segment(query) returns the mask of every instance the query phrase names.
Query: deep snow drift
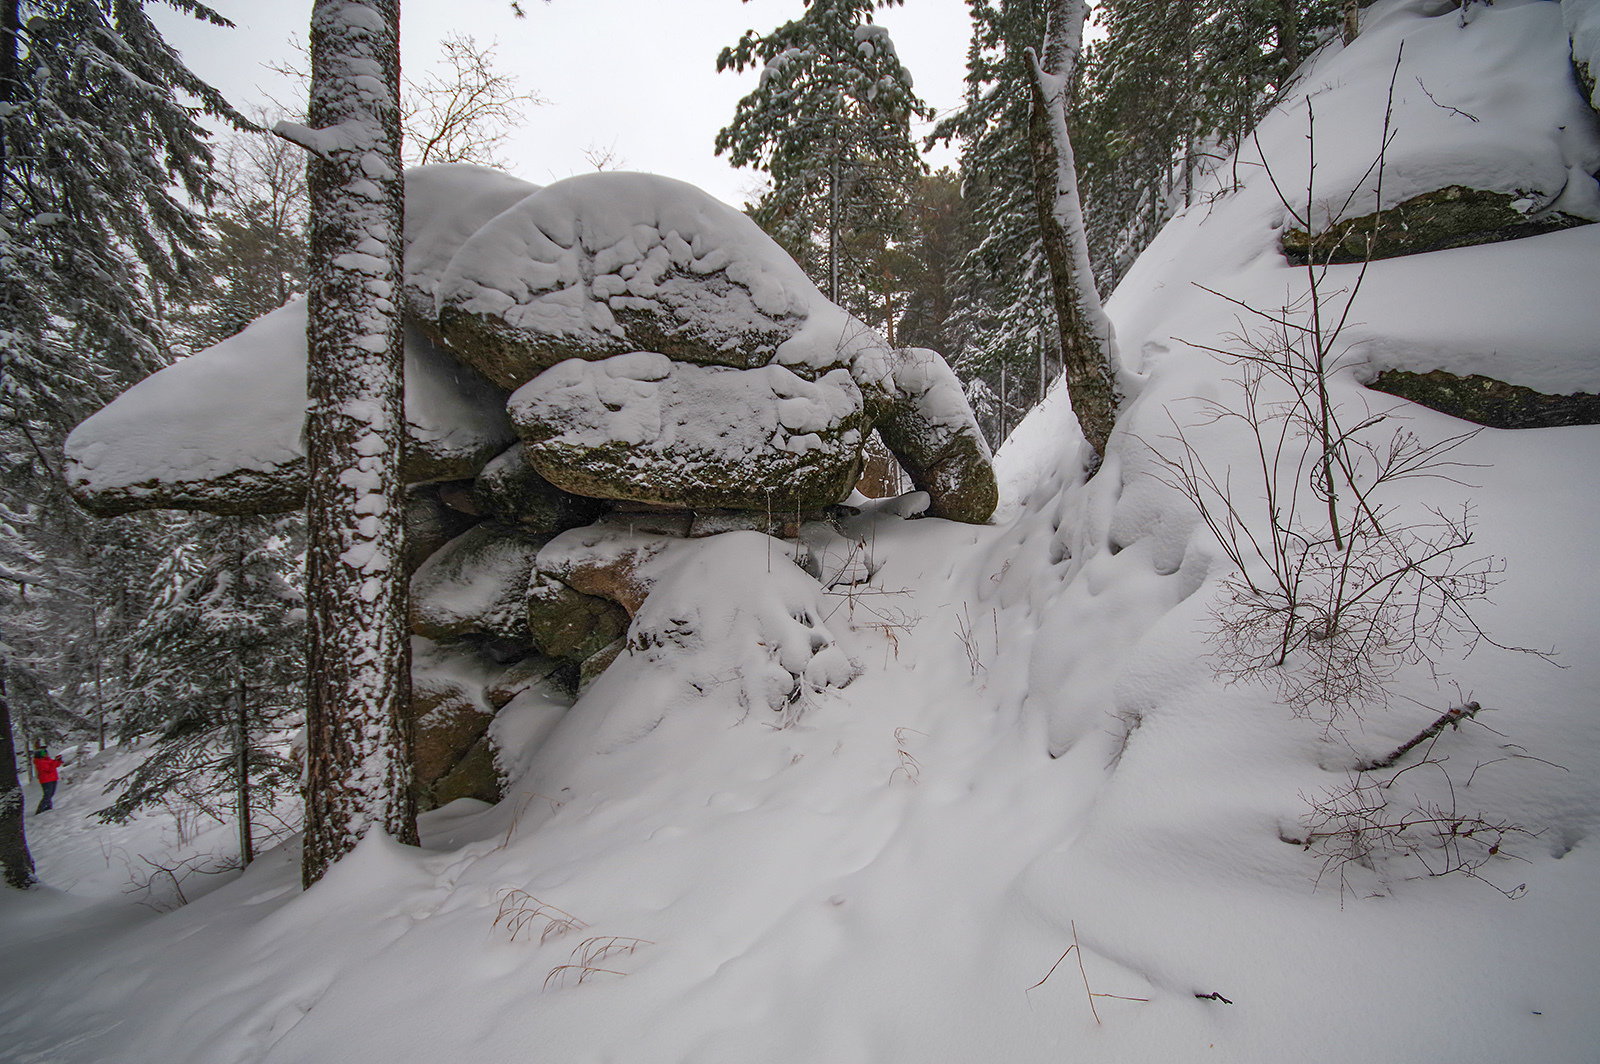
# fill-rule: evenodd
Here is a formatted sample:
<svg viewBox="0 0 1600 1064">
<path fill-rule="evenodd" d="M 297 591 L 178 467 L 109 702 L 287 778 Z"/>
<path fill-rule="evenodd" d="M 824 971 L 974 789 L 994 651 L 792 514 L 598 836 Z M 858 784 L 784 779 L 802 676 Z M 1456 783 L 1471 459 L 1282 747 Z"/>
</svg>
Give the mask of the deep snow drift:
<svg viewBox="0 0 1600 1064">
<path fill-rule="evenodd" d="M 1237 369 L 1192 345 L 1228 348 L 1249 312 L 1192 283 L 1263 310 L 1295 304 L 1306 282 L 1275 244 L 1286 213 L 1259 163 L 1244 159 L 1237 192 L 1225 166 L 1144 254 L 1111 302 L 1133 394 L 1100 473 L 1084 481 L 1082 444 L 1058 389 L 999 453 L 1005 508 L 988 528 L 900 516 L 916 507 L 891 502 L 803 545 L 822 588 L 789 559 L 800 550 L 750 534 L 694 543 L 639 616 L 626 654 L 550 729 L 552 706 L 530 708 L 528 734 L 548 731 L 495 808 L 463 800 L 424 818 L 421 852 L 373 838 L 303 895 L 292 845 L 269 853 L 235 882 L 161 918 L 133 919 L 123 898 L 95 901 L 45 856 L 46 891 L 0 898 L 0 1009 L 0 1060 L 204 1064 L 424 1060 L 812 1064 L 1009 1061 L 1589 1061 L 1600 1040 L 1600 865 L 1592 835 L 1600 816 L 1600 566 L 1600 427 L 1481 432 L 1459 448 L 1454 479 L 1412 481 L 1388 500 L 1404 516 L 1473 503 L 1475 548 L 1506 563 L 1479 621 L 1501 643 L 1556 650 L 1558 664 L 1484 643 L 1397 671 L 1387 700 L 1330 729 L 1277 703 L 1271 685 L 1219 683 L 1210 635 L 1227 562 L 1160 460 L 1179 424 L 1213 468 L 1251 469 L 1253 438 L 1207 418 L 1201 401 L 1235 402 Z M 1402 39 L 1390 162 L 1420 190 L 1460 180 L 1451 132 L 1471 137 L 1474 174 L 1537 174 L 1542 195 L 1582 200 L 1600 137 L 1558 64 L 1565 37 L 1557 3 L 1505 0 L 1462 16 L 1444 2 L 1382 0 L 1354 45 L 1315 57 L 1301 88 L 1261 125 L 1260 145 L 1281 181 L 1305 183 L 1306 92 L 1316 92 L 1318 158 L 1357 160 L 1327 175 L 1360 174 L 1377 154 L 1385 95 Z M 1330 390 L 1340 408 L 1390 413 L 1426 442 L 1470 427 L 1360 386 L 1385 365 L 1485 373 L 1553 390 L 1600 390 L 1600 301 L 1593 299 L 1600 226 L 1381 262 L 1363 280 Z M 1431 851 L 1332 867 L 1299 844 L 1312 803 L 1467 698 L 1486 710 L 1436 743 L 1433 764 L 1402 776 L 1386 794 L 1396 811 L 1454 801 L 1458 813 L 1526 826 L 1471 877 L 1424 877 Z M 43 855 L 65 838 L 61 821 L 35 820 L 29 838 Z M 1350 292 L 1359 266 L 1336 267 L 1321 290 Z"/>
</svg>

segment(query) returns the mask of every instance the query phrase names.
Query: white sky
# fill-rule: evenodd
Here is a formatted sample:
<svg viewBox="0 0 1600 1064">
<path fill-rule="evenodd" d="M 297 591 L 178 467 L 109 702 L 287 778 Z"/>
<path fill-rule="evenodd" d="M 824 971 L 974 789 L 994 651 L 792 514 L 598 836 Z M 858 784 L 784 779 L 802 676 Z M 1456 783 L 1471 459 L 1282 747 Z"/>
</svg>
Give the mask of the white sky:
<svg viewBox="0 0 1600 1064">
<path fill-rule="evenodd" d="M 512 17 L 508 0 L 402 0 L 402 48 L 404 69 L 415 74 L 437 62 L 439 38 L 453 31 L 497 42 L 497 67 L 519 76 L 521 90 L 537 92 L 550 103 L 528 110 L 526 122 L 502 152 L 515 174 L 540 184 L 592 169 L 584 149 L 611 149 L 623 169 L 650 171 L 686 180 L 738 206 L 762 176 L 751 170 L 736 170 L 712 153 L 715 133 L 732 118 L 737 101 L 754 86 L 754 74 L 715 73 L 716 55 L 750 27 L 764 32 L 803 13 L 801 0 L 525 0 L 526 19 Z M 265 63 L 294 58 L 287 41 L 307 38 L 310 0 L 209 0 L 213 7 L 236 23 L 234 30 L 211 27 L 154 6 L 152 10 L 168 39 L 195 72 L 223 92 L 236 107 L 265 102 L 267 93 L 286 101 L 304 91 L 264 68 Z M 923 98 L 942 112 L 959 104 L 970 28 L 963 0 L 908 0 L 907 6 L 878 13 Z M 954 151 L 939 148 L 929 159 L 933 166 L 954 165 Z"/>
</svg>

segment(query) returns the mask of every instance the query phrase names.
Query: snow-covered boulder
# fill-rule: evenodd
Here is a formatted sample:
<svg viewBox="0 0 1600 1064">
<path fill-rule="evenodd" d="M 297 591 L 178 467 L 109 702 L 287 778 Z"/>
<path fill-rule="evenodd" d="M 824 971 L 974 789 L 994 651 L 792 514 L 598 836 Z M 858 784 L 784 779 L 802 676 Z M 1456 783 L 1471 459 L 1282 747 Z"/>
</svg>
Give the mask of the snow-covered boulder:
<svg viewBox="0 0 1600 1064">
<path fill-rule="evenodd" d="M 566 178 L 521 201 L 480 228 L 456 253 L 437 289 L 440 331 L 454 351 L 504 388 L 515 389 L 566 358 L 602 359 L 635 351 L 653 351 L 684 362 L 747 369 L 778 362 L 810 380 L 840 366 L 850 368 L 872 402 L 887 398 L 887 349 L 871 330 L 825 299 L 799 266 L 746 215 L 686 183 L 652 175 L 609 172 Z"/>
<path fill-rule="evenodd" d="M 679 528 L 663 527 L 650 519 L 657 515 L 641 515 L 646 519 L 636 525 L 631 519 L 636 515 L 615 513 L 587 527 L 575 528 L 553 538 L 541 549 L 536 563 L 541 574 L 558 580 L 577 591 L 608 600 L 623 608 L 630 618 L 637 613 L 654 584 L 652 560 L 686 541 L 688 522 L 684 521 Z"/>
<path fill-rule="evenodd" d="M 621 607 L 605 599 L 579 592 L 551 576 L 536 572 L 525 598 L 525 622 L 531 642 L 544 654 L 563 661 L 582 663 L 603 651 L 628 630 L 628 614 Z"/>
<path fill-rule="evenodd" d="M 283 512 L 300 507 L 304 492 L 304 450 L 301 435 L 306 412 L 306 301 L 297 299 L 257 320 L 242 332 L 146 378 L 80 424 L 66 440 L 67 480 L 75 498 L 88 510 L 105 516 L 151 508 L 195 509 L 224 514 Z M 404 356 L 406 431 L 401 475 L 410 482 L 470 477 L 516 438 L 504 412 L 505 394 L 412 329 L 407 329 Z"/>
<path fill-rule="evenodd" d="M 475 526 L 434 553 L 418 569 L 411 582 L 411 624 L 414 634 L 437 640 L 448 640 L 470 635 L 486 635 L 526 643 L 529 638 L 525 602 L 537 552 L 548 539 L 489 521 Z"/>
<path fill-rule="evenodd" d="M 548 370 L 513 394 L 509 410 L 535 467 L 552 484 L 578 494 L 684 508 L 711 507 L 772 511 L 816 509 L 845 499 L 860 474 L 862 438 L 867 424 L 860 391 L 846 368 L 835 368 L 810 381 L 777 364 L 749 370 L 689 365 L 656 353 L 635 352 L 595 362 L 572 359 Z"/>
<path fill-rule="evenodd" d="M 877 432 L 916 486 L 930 495 L 929 515 L 972 523 L 983 523 L 992 516 L 998 501 L 998 490 L 990 452 L 960 382 L 942 356 L 930 349 L 897 349 L 894 366 L 895 404 L 889 415 L 877 423 Z"/>
<path fill-rule="evenodd" d="M 405 202 L 403 238 L 406 246 L 403 273 L 403 285 L 407 309 L 425 324 L 437 320 L 436 288 L 451 260 L 471 236 L 488 221 L 542 187 L 487 167 L 461 163 L 416 166 L 405 172 Z"/>
<path fill-rule="evenodd" d="M 505 394 L 425 337 L 419 330 L 408 325 L 405 332 L 405 357 L 404 364 L 406 435 L 402 457 L 402 478 L 409 483 L 470 478 L 514 438 L 504 412 Z"/>
<path fill-rule="evenodd" d="M 486 517 L 536 533 L 554 533 L 589 523 L 603 510 L 603 504 L 596 500 L 562 491 L 540 476 L 531 463 L 524 444 L 519 442 L 489 462 L 478 475 L 473 486 L 473 505 Z"/>
</svg>

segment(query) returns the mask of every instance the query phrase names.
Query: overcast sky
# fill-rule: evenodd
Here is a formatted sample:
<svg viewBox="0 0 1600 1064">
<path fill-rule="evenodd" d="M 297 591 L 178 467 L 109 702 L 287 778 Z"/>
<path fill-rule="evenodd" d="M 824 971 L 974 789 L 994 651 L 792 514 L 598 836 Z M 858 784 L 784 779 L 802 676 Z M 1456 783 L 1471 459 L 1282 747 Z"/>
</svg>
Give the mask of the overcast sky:
<svg viewBox="0 0 1600 1064">
<path fill-rule="evenodd" d="M 769 30 L 803 12 L 801 0 L 524 0 L 526 19 L 513 18 L 508 0 L 402 0 L 402 49 L 404 70 L 415 75 L 438 61 L 440 38 L 454 30 L 497 45 L 498 68 L 518 76 L 521 90 L 534 91 L 550 102 L 529 110 L 525 124 L 503 151 L 512 172 L 540 184 L 593 169 L 584 151 L 611 151 L 624 169 L 649 171 L 687 180 L 738 206 L 761 179 L 753 170 L 736 170 L 712 153 L 715 132 L 732 118 L 737 101 L 754 86 L 754 74 L 716 73 L 716 55 L 748 29 Z M 195 72 L 222 91 L 236 107 L 265 102 L 269 94 L 287 102 L 304 91 L 266 69 L 264 64 L 293 59 L 290 37 L 306 40 L 311 0 L 208 0 L 237 25 L 232 29 L 211 27 L 158 7 L 152 8 L 167 37 Z M 909 0 L 905 6 L 879 12 L 922 98 L 942 112 L 960 103 L 969 28 L 964 0 Z M 935 166 L 954 163 L 953 151 L 939 151 L 929 158 Z"/>
</svg>

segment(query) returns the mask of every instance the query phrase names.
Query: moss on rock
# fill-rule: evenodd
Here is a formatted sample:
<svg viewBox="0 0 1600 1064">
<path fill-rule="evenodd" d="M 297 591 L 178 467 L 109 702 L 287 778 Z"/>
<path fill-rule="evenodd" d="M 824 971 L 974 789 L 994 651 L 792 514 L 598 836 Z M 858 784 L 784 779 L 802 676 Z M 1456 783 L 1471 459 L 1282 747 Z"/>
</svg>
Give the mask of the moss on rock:
<svg viewBox="0 0 1600 1064">
<path fill-rule="evenodd" d="M 577 591 L 551 576 L 540 574 L 534 579 L 526 600 L 526 622 L 533 643 L 548 657 L 575 662 L 582 662 L 622 636 L 628 628 L 629 620 L 627 612 L 612 602 Z"/>
<path fill-rule="evenodd" d="M 1460 376 L 1440 369 L 1425 373 L 1391 370 L 1380 374 L 1368 386 L 1459 418 L 1490 427 L 1506 429 L 1539 428 L 1600 424 L 1600 395 L 1581 393 L 1553 395 L 1479 375 Z"/>
<path fill-rule="evenodd" d="M 1283 253 L 1293 263 L 1360 263 L 1369 257 L 1375 260 L 1525 237 L 1586 224 L 1586 220 L 1557 212 L 1531 218 L 1513 206 L 1521 198 L 1517 194 L 1485 191 L 1453 185 L 1406 200 L 1389 209 L 1338 223 L 1313 236 L 1304 230 L 1287 229 L 1282 236 Z"/>
</svg>

